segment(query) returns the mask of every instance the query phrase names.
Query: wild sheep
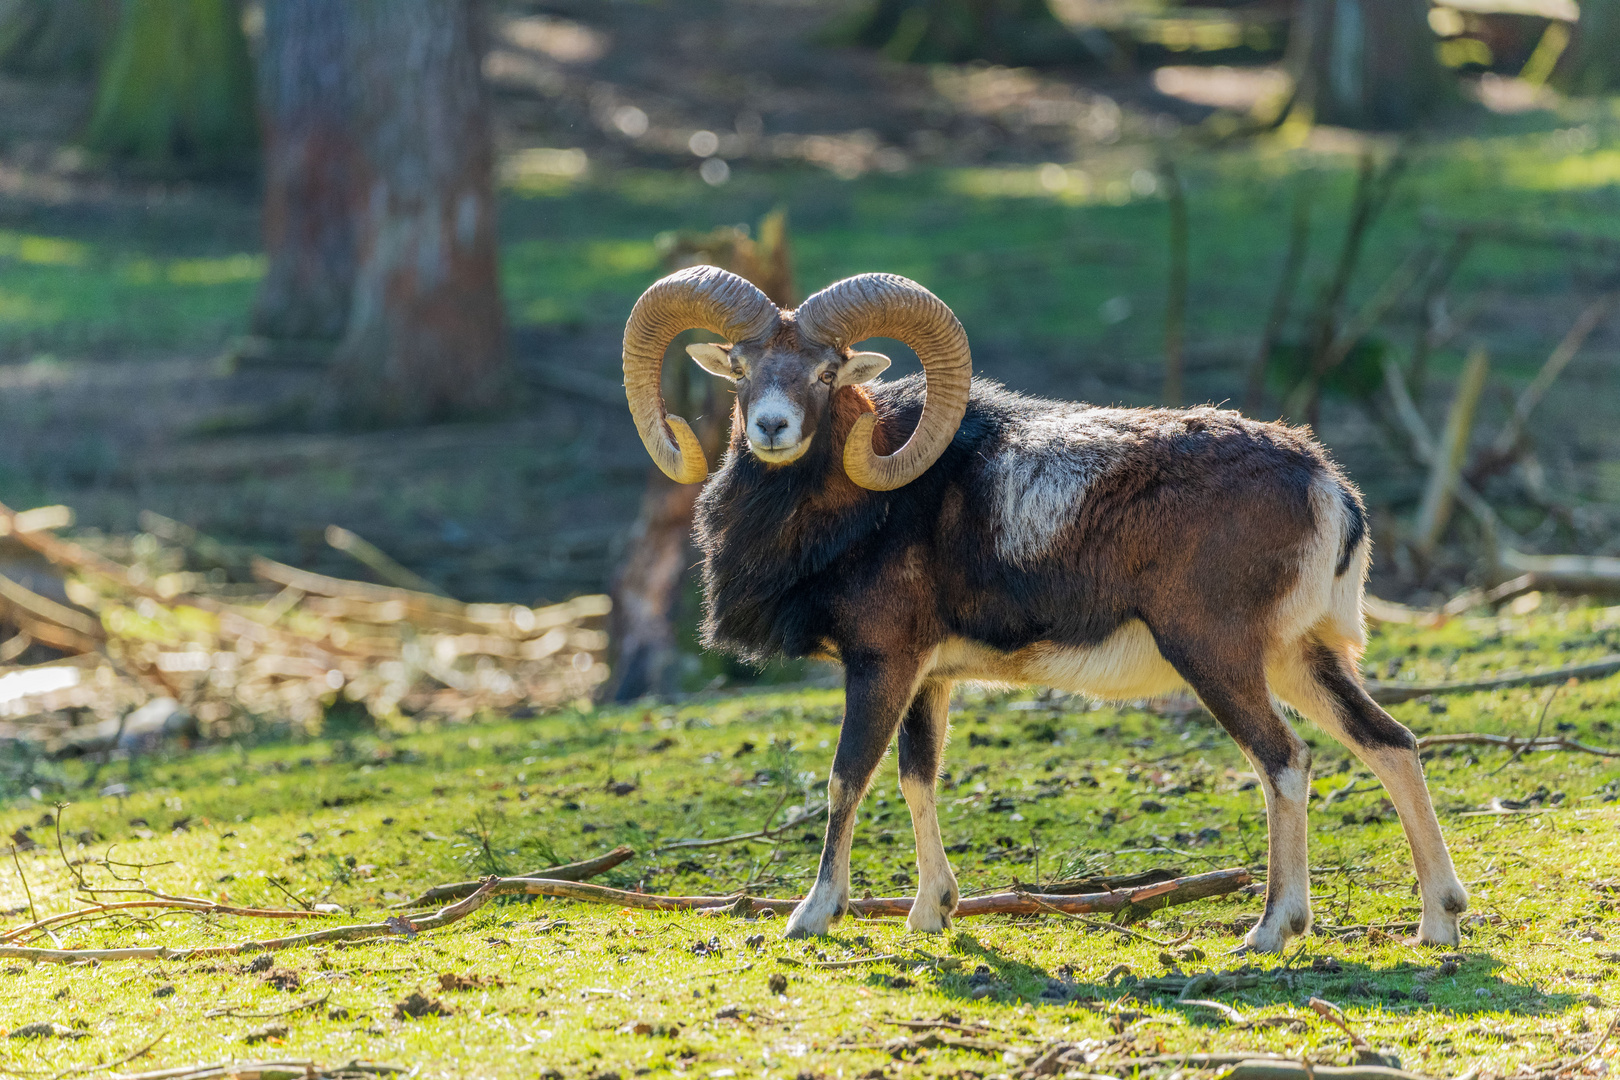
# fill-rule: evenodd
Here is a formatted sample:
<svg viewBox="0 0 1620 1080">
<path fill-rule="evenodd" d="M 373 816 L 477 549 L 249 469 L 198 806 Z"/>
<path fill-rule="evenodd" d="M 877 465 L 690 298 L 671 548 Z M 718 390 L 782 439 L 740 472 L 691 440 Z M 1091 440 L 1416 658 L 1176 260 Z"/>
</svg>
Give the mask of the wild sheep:
<svg viewBox="0 0 1620 1080">
<path fill-rule="evenodd" d="M 664 352 L 679 331 L 703 327 L 730 342 L 688 347 L 698 364 L 737 386 L 730 446 L 699 500 L 695 539 L 704 556 L 705 644 L 748 658 L 817 656 L 843 663 L 847 705 L 828 785 L 829 817 L 817 882 L 788 922 L 789 937 L 824 933 L 848 908 L 850 848 L 856 809 L 898 729 L 900 783 L 914 822 L 920 883 L 907 923 L 923 932 L 948 928 L 960 894 L 942 843 L 934 805 L 952 687 L 958 681 L 1042 684 L 1113 700 L 1146 698 L 1188 685 L 1238 744 L 1262 781 L 1269 833 L 1267 898 L 1247 947 L 1274 952 L 1311 923 L 1306 816 L 1311 752 L 1278 710 L 1279 699 L 1344 743 L 1377 775 L 1396 806 L 1412 849 L 1423 897 L 1419 941 L 1453 946 L 1467 902 L 1429 799 L 1413 735 L 1365 694 L 1357 665 L 1365 642 L 1361 604 L 1370 547 L 1361 495 L 1307 432 L 1207 407 L 1180 410 L 1106 408 L 1028 398 L 972 376 L 968 338 L 950 308 L 916 282 L 876 273 L 841 280 L 785 312 L 739 276 L 700 265 L 659 280 L 635 304 L 624 334 L 624 376 L 631 412 L 650 455 L 677 482 L 705 481 L 708 466 L 688 424 L 665 412 L 658 385 Z M 900 339 L 918 352 L 924 375 L 866 388 L 890 361 L 851 347 L 873 336 Z"/>
</svg>

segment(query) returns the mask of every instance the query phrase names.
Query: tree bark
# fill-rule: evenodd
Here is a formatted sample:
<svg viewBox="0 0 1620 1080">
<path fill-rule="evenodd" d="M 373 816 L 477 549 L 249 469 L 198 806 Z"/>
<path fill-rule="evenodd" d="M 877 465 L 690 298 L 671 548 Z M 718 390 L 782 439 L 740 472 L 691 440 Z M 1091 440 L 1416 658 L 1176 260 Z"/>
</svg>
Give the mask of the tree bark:
<svg viewBox="0 0 1620 1080">
<path fill-rule="evenodd" d="M 1449 84 L 1436 56 L 1436 39 L 1427 22 L 1427 3 L 1422 0 L 1301 0 L 1290 46 L 1290 59 L 1298 88 L 1298 105 L 1307 109 L 1314 122 L 1366 129 L 1402 129 L 1414 126 L 1445 98 Z"/>
<path fill-rule="evenodd" d="M 685 574 L 693 560 L 688 557 L 695 505 L 701 485 L 677 485 L 654 467 L 649 472 L 638 519 L 613 582 L 610 637 L 614 644 L 613 681 L 607 695 L 621 702 L 676 690 L 676 621 Z M 720 228 L 708 233 L 678 234 L 664 253 L 669 270 L 700 264 L 718 265 L 751 281 L 782 309 L 797 306 L 785 212 L 779 209 L 764 216 L 754 237 L 745 228 Z M 732 401 L 717 378 L 702 373 L 684 353 L 685 337 L 678 339 L 667 363 L 667 394 L 671 410 L 691 418 L 708 460 L 714 462 L 728 441 Z"/>
<path fill-rule="evenodd" d="M 1571 40 L 1554 71 L 1552 82 L 1563 92 L 1574 95 L 1596 95 L 1620 89 L 1620 0 L 1584 0 L 1580 5 L 1580 18 L 1573 28 Z"/>
<path fill-rule="evenodd" d="M 356 149 L 354 199 L 357 265 L 349 317 L 333 370 L 341 409 L 358 418 L 386 422 L 416 422 L 491 406 L 497 399 L 505 373 L 506 349 L 504 312 L 498 283 L 492 143 L 477 44 L 478 20 L 474 0 L 352 0 L 348 7 L 348 49 Z"/>
<path fill-rule="evenodd" d="M 242 167 L 250 161 L 260 142 L 254 109 L 252 67 L 235 0 L 124 0 L 118 29 L 101 74 L 95 106 L 85 140 L 90 149 L 158 171 L 201 173 Z"/>
<path fill-rule="evenodd" d="M 350 119 L 350 89 L 347 73 L 347 27 L 343 7 L 326 0 L 275 0 L 267 5 L 258 84 L 264 139 L 264 180 L 263 229 L 268 265 L 253 312 L 253 333 L 273 340 L 325 343 L 325 354 L 341 339 L 348 321 L 356 263 L 354 222 L 352 216 L 355 132 Z"/>
</svg>

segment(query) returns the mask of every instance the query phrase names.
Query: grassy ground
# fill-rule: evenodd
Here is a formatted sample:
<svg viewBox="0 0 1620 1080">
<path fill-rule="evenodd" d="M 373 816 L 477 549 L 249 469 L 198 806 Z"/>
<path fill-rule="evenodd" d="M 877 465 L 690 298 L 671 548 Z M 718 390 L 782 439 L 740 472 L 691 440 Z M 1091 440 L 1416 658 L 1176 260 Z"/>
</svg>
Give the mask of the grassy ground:
<svg viewBox="0 0 1620 1080">
<path fill-rule="evenodd" d="M 235 1057 L 376 1058 L 420 1067 L 419 1076 L 774 1076 L 987 1075 L 1019 1072 L 1028 1053 L 1055 1039 L 1096 1040 L 1093 1071 L 1109 1074 L 1108 1055 L 1244 1048 L 1347 1061 L 1347 1038 L 1305 1006 L 1312 995 L 1338 1002 L 1366 1041 L 1433 1075 L 1497 1075 L 1586 1050 L 1615 1014 L 1620 887 L 1620 763 L 1582 755 L 1441 751 L 1428 760 L 1431 787 L 1472 902 L 1461 952 L 1451 957 L 1402 945 L 1392 934 L 1418 914 L 1407 848 L 1383 794 L 1339 746 L 1308 732 L 1317 747 L 1312 859 L 1317 928 L 1288 959 L 1229 957 L 1261 900 L 1246 894 L 1159 912 L 1136 928 L 1160 940 L 1187 934 L 1186 949 L 1162 960 L 1160 944 L 1055 919 L 975 918 L 944 937 L 911 936 L 899 921 L 844 922 L 828 940 L 785 943 L 779 919 L 756 922 L 622 911 L 561 901 L 499 902 L 444 932 L 275 954 L 271 971 L 247 958 L 0 968 L 0 1029 L 51 1020 L 87 1035 L 0 1043 L 0 1071 L 37 1076 L 114 1062 L 163 1034 L 140 1068 Z M 106 858 L 141 864 L 151 886 L 238 902 L 285 907 L 284 893 L 343 907 L 329 922 L 373 920 L 384 904 L 438 882 L 535 868 L 628 842 L 641 853 L 607 879 L 656 891 L 793 895 L 807 884 L 820 844 L 814 829 L 782 842 L 658 854 L 661 843 L 748 830 L 816 800 L 836 736 L 841 694 L 824 689 L 701 698 L 672 706 L 490 721 L 449 730 L 352 734 L 314 742 L 214 748 L 185 757 L 149 756 L 64 776 L 66 854 L 93 879 L 108 881 Z M 1085 871 L 1265 865 L 1262 802 L 1241 758 L 1207 716 L 961 692 L 941 801 L 943 829 L 965 892 Z M 1436 631 L 1394 630 L 1376 636 L 1366 662 L 1383 677 L 1431 679 L 1576 661 L 1620 648 L 1620 608 L 1552 607 L 1529 614 L 1458 620 Z M 1558 690 L 1507 690 L 1395 707 L 1418 732 L 1559 730 L 1600 745 L 1619 742 L 1620 677 Z M 888 763 L 863 807 L 853 860 L 857 892 L 905 894 L 915 878 L 908 819 Z M 228 942 L 280 932 L 287 924 L 170 914 L 150 921 L 71 927 L 56 934 L 63 947 Z M 41 915 L 68 908 L 71 880 L 42 818 L 58 794 L 44 789 L 0 808 L 0 830 L 42 843 L 19 860 Z M 1188 974 L 1250 968 L 1245 988 L 1202 992 L 1265 1024 L 1249 1027 L 1152 990 L 1168 959 Z M 887 1021 L 946 1016 L 983 1027 L 989 1049 L 884 1047 L 907 1032 Z M 18 926 L 30 901 L 12 868 L 0 876 L 0 906 Z M 446 1015 L 402 1018 L 394 1007 L 415 991 L 442 1002 Z M 902 960 L 841 970 L 806 964 L 881 953 Z M 1499 798 L 1523 812 L 1475 815 Z M 471 989 L 441 989 L 444 976 L 462 976 Z"/>
</svg>

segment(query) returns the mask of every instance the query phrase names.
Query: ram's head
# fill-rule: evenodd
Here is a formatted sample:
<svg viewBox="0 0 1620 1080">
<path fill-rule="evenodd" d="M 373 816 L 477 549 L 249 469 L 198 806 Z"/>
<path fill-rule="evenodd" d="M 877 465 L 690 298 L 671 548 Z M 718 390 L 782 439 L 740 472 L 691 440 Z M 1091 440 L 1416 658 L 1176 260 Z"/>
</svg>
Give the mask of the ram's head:
<svg viewBox="0 0 1620 1080">
<path fill-rule="evenodd" d="M 864 339 L 881 336 L 899 339 L 916 350 L 925 371 L 927 397 L 918 425 L 904 446 L 890 456 L 879 456 L 873 451 L 874 415 L 864 413 L 853 426 L 843 451 L 844 469 L 855 483 L 871 490 L 891 490 L 910 482 L 928 468 L 947 447 L 965 413 L 972 367 L 966 334 L 947 306 L 922 286 L 899 276 L 873 273 L 845 279 L 813 295 L 794 311 L 782 311 L 747 280 L 712 266 L 694 266 L 659 280 L 640 297 L 626 325 L 623 374 L 631 411 L 648 452 L 663 471 L 678 482 L 702 482 L 708 470 L 699 442 L 684 419 L 666 414 L 659 386 L 663 354 L 677 333 L 696 327 L 725 337 L 726 344 L 694 344 L 687 351 L 704 369 L 734 382 L 749 449 L 760 461 L 785 466 L 803 456 L 829 413 L 832 397 L 840 388 L 869 381 L 889 366 L 889 359 L 877 353 L 852 351 Z"/>
</svg>

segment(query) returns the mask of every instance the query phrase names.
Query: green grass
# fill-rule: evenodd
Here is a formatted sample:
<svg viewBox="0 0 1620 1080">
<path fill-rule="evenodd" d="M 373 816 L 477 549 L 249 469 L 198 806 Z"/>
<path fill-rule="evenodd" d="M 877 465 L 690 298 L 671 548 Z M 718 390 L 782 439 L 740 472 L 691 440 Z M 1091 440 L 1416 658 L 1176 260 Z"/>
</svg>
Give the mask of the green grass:
<svg viewBox="0 0 1620 1080">
<path fill-rule="evenodd" d="M 1252 1018 L 1294 1018 L 1298 1024 L 1244 1029 L 1131 981 L 1163 975 L 1160 946 L 1059 919 L 971 918 L 943 937 L 909 935 L 899 920 L 847 921 L 821 941 L 785 943 L 782 922 L 639 913 L 562 901 L 496 902 L 454 927 L 420 936 L 276 953 L 301 985 L 277 991 L 242 958 L 0 968 L 0 1029 L 47 1019 L 89 1032 L 89 1039 L 0 1042 L 0 1071 L 43 1075 L 118 1059 L 163 1033 L 163 1042 L 131 1069 L 231 1058 L 383 1059 L 420 1067 L 419 1076 L 647 1075 L 864 1077 L 900 1065 L 881 1045 L 905 1032 L 883 1021 L 951 1015 L 986 1026 L 1014 1057 L 945 1048 L 906 1053 L 908 1074 L 1016 1074 L 1024 1053 L 1052 1040 L 1107 1039 L 1136 1053 L 1242 1048 L 1348 1061 L 1347 1039 L 1306 1006 L 1312 995 L 1338 1002 L 1367 1041 L 1429 1074 L 1502 1073 L 1584 1050 L 1614 1015 L 1620 935 L 1619 762 L 1582 755 L 1441 751 L 1428 760 L 1429 781 L 1462 878 L 1474 893 L 1459 961 L 1354 927 L 1416 919 L 1408 851 L 1384 796 L 1340 746 L 1307 730 L 1317 749 L 1317 793 L 1355 785 L 1355 794 L 1311 809 L 1316 930 L 1293 959 L 1229 957 L 1260 898 L 1233 896 L 1154 913 L 1138 929 L 1197 948 L 1175 961 L 1189 974 L 1255 965 L 1255 986 L 1214 996 Z M 151 886 L 243 904 L 288 905 L 272 878 L 304 901 L 341 904 L 346 913 L 319 924 L 374 920 L 386 903 L 441 881 L 526 870 L 629 842 L 640 854 L 605 880 L 664 892 L 796 895 L 812 875 L 820 836 L 657 855 L 658 845 L 683 837 L 729 835 L 817 798 L 837 734 L 840 692 L 796 689 L 430 730 L 229 747 L 110 764 L 86 790 L 82 766 L 63 774 L 67 855 L 105 883 L 105 857 L 141 864 Z M 965 892 L 1074 871 L 1264 865 L 1263 805 L 1240 756 L 1209 718 L 966 692 L 961 692 L 941 802 L 943 832 Z M 1620 608 L 1548 607 L 1527 616 L 1459 619 L 1434 632 L 1395 628 L 1374 637 L 1367 666 L 1422 680 L 1571 662 L 1620 648 Z M 1509 689 L 1393 708 L 1416 731 L 1530 732 L 1544 709 L 1546 727 L 1598 745 L 1620 743 L 1620 677 L 1560 689 Z M 905 894 L 915 877 L 909 822 L 888 761 L 863 806 L 853 859 L 857 893 Z M 169 914 L 144 923 L 96 924 L 59 931 L 62 947 L 223 943 L 286 931 L 287 923 Z M 59 792 L 5 803 L 0 830 L 27 828 L 44 846 L 19 857 L 41 915 L 69 908 L 71 878 L 40 819 Z M 443 1000 L 453 1015 L 399 1020 L 393 1005 L 415 990 Z M 20 926 L 27 901 L 14 868 L 0 868 L 0 904 Z M 805 962 L 895 952 L 903 962 L 827 971 Z M 1493 799 L 1532 799 L 1537 813 L 1465 817 Z M 213 1008 L 271 1014 L 325 994 L 322 1005 L 273 1019 L 206 1015 Z M 439 974 L 482 976 L 486 987 L 441 992 Z M 261 1046 L 243 1040 L 268 1023 L 287 1030 Z M 125 796 L 97 796 L 110 783 L 129 785 Z"/>
<path fill-rule="evenodd" d="M 661 271 L 653 239 L 661 231 L 753 222 L 776 205 L 787 208 L 800 286 L 811 290 L 847 274 L 877 269 L 903 273 L 925 282 L 954 306 L 983 352 L 1048 365 L 1060 375 L 1082 376 L 1100 359 L 1148 359 L 1159 352 L 1167 259 L 1165 206 L 1153 179 L 1155 149 L 1121 145 L 1069 165 L 1061 191 L 1043 187 L 1041 166 L 943 169 L 843 181 L 818 170 L 737 165 L 730 184 L 711 189 L 691 170 L 591 170 L 578 179 L 513 185 L 503 205 L 503 278 L 513 323 L 617 330 L 634 298 Z M 0 348 L 11 354 L 217 349 L 243 331 L 262 267 L 250 196 L 225 194 L 161 204 L 154 210 L 11 205 L 0 224 Z M 1417 226 L 1426 211 L 1453 218 L 1509 219 L 1620 237 L 1620 121 L 1606 102 L 1583 102 L 1520 118 L 1482 117 L 1472 131 L 1434 134 L 1413 148 L 1411 168 L 1370 240 L 1354 295 L 1364 299 L 1424 236 Z M 1191 222 L 1188 340 L 1209 343 L 1259 333 L 1281 263 L 1294 191 L 1302 182 L 1315 188 L 1312 257 L 1299 305 L 1306 305 L 1328 275 L 1344 227 L 1355 168 L 1353 153 L 1300 149 L 1284 134 L 1218 152 L 1169 143 L 1186 178 Z M 1460 297 L 1484 288 L 1520 296 L 1558 296 L 1602 267 L 1559 250 L 1526 250 L 1483 244 L 1469 257 L 1455 283 Z M 1490 326 L 1498 369 L 1527 378 L 1563 326 Z"/>
</svg>

